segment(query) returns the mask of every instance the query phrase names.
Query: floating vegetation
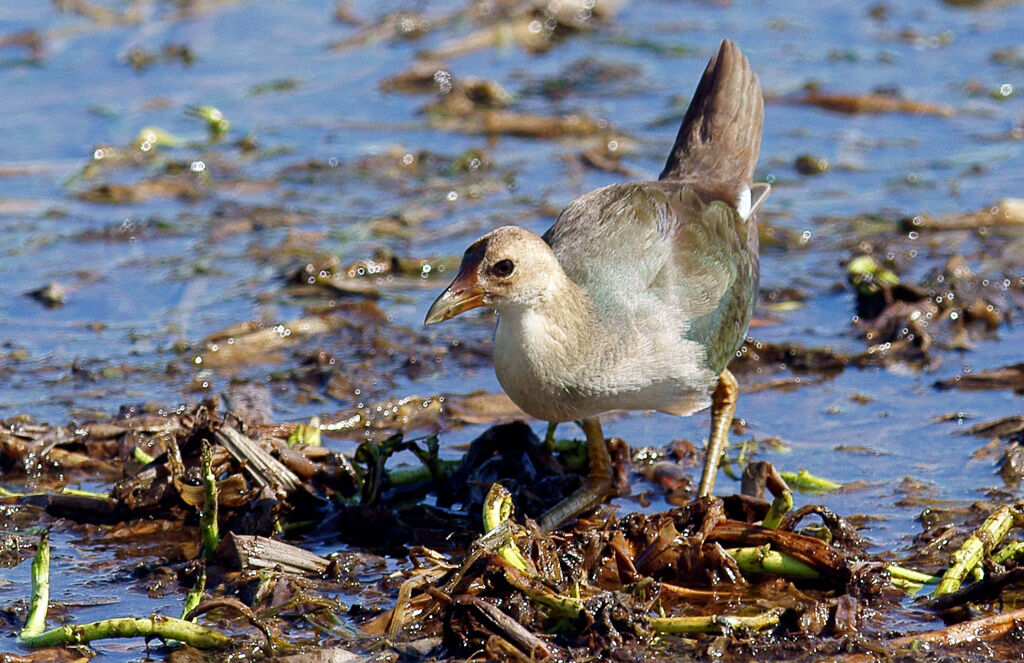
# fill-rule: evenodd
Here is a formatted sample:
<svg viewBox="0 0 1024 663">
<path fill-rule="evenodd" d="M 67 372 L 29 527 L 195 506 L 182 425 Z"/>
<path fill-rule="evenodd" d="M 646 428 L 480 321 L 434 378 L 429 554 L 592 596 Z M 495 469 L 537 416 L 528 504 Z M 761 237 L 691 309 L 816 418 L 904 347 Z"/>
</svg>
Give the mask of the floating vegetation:
<svg viewBox="0 0 1024 663">
<path fill-rule="evenodd" d="M 221 0 L 152 3 L 60 0 L 42 12 L 12 7 L 0 38 L 0 75 L 6 82 L 0 233 L 3 237 L 0 362 L 0 561 L 6 660 L 277 660 L 284 661 L 619 660 L 1013 660 L 1021 658 L 1024 442 L 1020 317 L 1023 312 L 1020 86 L 1019 3 L 964 1 L 955 11 L 847 2 L 826 17 L 701 4 L 528 0 L 438 3 L 281 3 L 272 10 Z M 771 103 L 757 179 L 774 187 L 759 221 L 763 283 L 749 337 L 731 365 L 744 393 L 723 468 L 739 493 L 694 501 L 704 425 L 639 414 L 610 419 L 616 498 L 563 530 L 543 535 L 532 520 L 578 485 L 587 455 L 571 422 L 542 433 L 493 383 L 489 315 L 469 316 L 449 335 L 420 328 L 427 300 L 456 267 L 466 240 L 507 222 L 542 230 L 580 192 L 617 181 L 654 178 L 688 100 L 671 94 L 679 77 L 698 76 L 709 46 L 724 36 L 739 39 L 755 60 Z M 840 16 L 850 28 L 829 33 Z"/>
<path fill-rule="evenodd" d="M 837 112 L 852 114 L 902 113 L 916 115 L 932 115 L 942 117 L 953 117 L 956 113 L 955 109 L 945 104 L 907 99 L 897 95 L 876 93 L 856 94 L 823 93 L 815 86 L 809 86 L 804 95 L 791 99 L 792 103 L 811 105 Z"/>
<path fill-rule="evenodd" d="M 230 412 L 220 415 L 205 406 L 176 414 L 97 422 L 79 429 L 74 444 L 125 437 L 150 450 L 142 460 L 122 445 L 109 447 L 107 462 L 124 466 L 125 475 L 106 496 L 45 489 L 35 494 L 7 492 L 0 499 L 12 505 L 43 504 L 52 518 L 145 536 L 152 523 L 167 522 L 195 540 L 162 562 L 178 568 L 185 582 L 195 581 L 185 618 L 217 610 L 216 630 L 169 617 L 114 618 L 45 631 L 49 545 L 44 537 L 37 546 L 32 603 L 20 641 L 32 648 L 110 638 L 153 637 L 196 647 L 257 651 L 268 642 L 287 647 L 300 621 L 309 621 L 326 646 L 365 648 L 387 635 L 377 646 L 401 648 L 423 641 L 452 657 L 483 649 L 523 656 L 545 653 L 570 661 L 597 651 L 651 646 L 665 636 L 684 634 L 700 637 L 661 643 L 676 655 L 706 655 L 716 644 L 713 635 L 745 633 L 735 652 L 784 650 L 792 641 L 814 642 L 819 654 L 843 652 L 848 645 L 822 636 L 858 633 L 877 638 L 876 611 L 894 610 L 902 593 L 934 588 L 918 607 L 949 615 L 966 602 L 995 597 L 1014 583 L 1019 540 L 1001 542 L 1024 525 L 1019 503 L 994 507 L 980 526 L 949 551 L 946 570 L 934 567 L 938 551 L 899 564 L 868 553 L 854 526 L 826 508 L 810 504 L 794 511 L 787 480 L 806 490 L 834 489 L 836 485 L 804 473 L 779 475 L 766 463 L 758 463 L 765 479 L 742 495 L 696 499 L 663 513 L 616 516 L 606 511 L 565 531 L 542 535 L 531 519 L 513 518 L 514 504 L 535 515 L 573 488 L 557 457 L 522 424 L 497 426 L 476 440 L 459 462 L 442 459 L 436 437 L 409 439 L 400 434 L 362 443 L 350 457 L 295 438 L 310 425 L 247 424 Z M 347 574 L 371 570 L 346 554 L 319 556 L 281 539 L 282 530 L 376 548 L 405 547 L 419 564 L 405 572 L 396 597 L 379 571 L 377 586 L 365 586 Z M 61 429 L 8 424 L 0 433 L 4 463 L 23 466 L 37 440 L 60 439 Z M 389 596 L 390 608 L 359 616 L 340 632 L 321 620 L 341 620 L 344 609 L 333 597 L 343 585 L 348 593 Z M 956 646 L 955 633 L 969 631 L 998 648 L 1005 632 L 999 615 L 918 636 L 945 646 Z M 391 467 L 393 458 L 410 451 L 420 467 Z M 434 508 L 417 501 L 426 491 L 438 496 Z M 75 462 L 54 447 L 46 453 L 59 462 Z M 72 466 L 58 466 L 49 472 L 59 481 Z M 771 505 L 758 494 L 767 486 L 776 496 Z M 820 517 L 820 525 L 800 526 L 811 513 Z M 269 590 L 283 582 L 302 594 Z M 323 433 L 331 434 L 330 425 L 313 423 Z M 244 635 L 254 625 L 263 637 Z"/>
</svg>

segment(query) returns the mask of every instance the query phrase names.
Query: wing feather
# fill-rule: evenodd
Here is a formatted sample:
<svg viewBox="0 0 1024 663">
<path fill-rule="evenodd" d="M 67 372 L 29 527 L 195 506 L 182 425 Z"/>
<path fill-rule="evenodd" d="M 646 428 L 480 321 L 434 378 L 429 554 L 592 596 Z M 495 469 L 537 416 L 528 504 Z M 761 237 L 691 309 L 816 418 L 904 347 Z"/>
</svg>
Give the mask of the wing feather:
<svg viewBox="0 0 1024 663">
<path fill-rule="evenodd" d="M 633 327 L 639 322 L 657 319 L 661 326 L 667 318 L 682 337 L 696 342 L 707 349 L 706 366 L 720 373 L 742 341 L 751 316 L 758 280 L 757 239 L 754 217 L 744 220 L 732 206 L 720 201 L 707 201 L 695 189 L 670 182 L 646 182 L 614 185 L 586 194 L 568 207 L 544 236 L 570 278 L 587 291 L 611 329 L 617 324 Z"/>
</svg>

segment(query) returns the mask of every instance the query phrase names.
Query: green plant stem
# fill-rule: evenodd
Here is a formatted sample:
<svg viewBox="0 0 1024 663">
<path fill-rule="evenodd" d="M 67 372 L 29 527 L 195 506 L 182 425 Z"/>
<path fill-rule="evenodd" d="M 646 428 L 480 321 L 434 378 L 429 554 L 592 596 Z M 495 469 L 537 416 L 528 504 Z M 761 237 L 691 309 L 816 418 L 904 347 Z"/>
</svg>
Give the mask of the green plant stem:
<svg viewBox="0 0 1024 663">
<path fill-rule="evenodd" d="M 136 461 L 143 465 L 147 465 L 153 462 L 155 458 L 137 446 L 133 448 L 133 456 Z"/>
<path fill-rule="evenodd" d="M 232 638 L 226 635 L 191 622 L 173 618 L 156 616 L 151 618 L 118 618 L 78 625 L 60 627 L 34 635 L 22 635 L 20 643 L 29 648 L 37 648 L 70 644 L 81 644 L 104 638 L 157 637 L 167 640 L 177 640 L 200 649 L 224 648 L 232 644 Z"/>
<path fill-rule="evenodd" d="M 320 447 L 322 444 L 320 421 L 319 417 L 313 416 L 308 424 L 297 424 L 295 429 L 288 437 L 286 443 L 291 447 L 301 445 Z"/>
<path fill-rule="evenodd" d="M 1020 515 L 1016 507 L 1007 505 L 999 508 L 989 515 L 979 528 L 971 534 L 960 548 L 951 554 L 951 562 L 932 596 L 939 596 L 957 591 L 967 576 L 982 560 L 985 554 L 989 552 L 1004 538 Z"/>
<path fill-rule="evenodd" d="M 499 483 L 493 483 L 484 501 L 482 517 L 485 534 L 490 532 L 512 517 L 513 505 L 510 493 Z M 498 546 L 498 554 L 516 568 L 524 573 L 528 572 L 529 565 L 510 537 Z"/>
<path fill-rule="evenodd" d="M 791 491 L 787 490 L 783 490 L 781 494 L 775 497 L 770 507 L 768 512 L 762 522 L 762 526 L 767 529 L 777 529 L 783 518 L 793 508 L 793 500 Z"/>
<path fill-rule="evenodd" d="M 888 566 L 887 569 L 892 579 L 900 579 L 915 584 L 935 584 L 939 583 L 941 579 L 936 576 L 927 574 L 893 564 Z"/>
<path fill-rule="evenodd" d="M 894 586 L 904 591 L 910 595 L 915 595 L 924 588 L 924 585 L 900 578 L 890 578 L 890 583 Z"/>
<path fill-rule="evenodd" d="M 814 475 L 804 469 L 800 469 L 797 473 L 789 472 L 780 472 L 782 477 L 792 489 L 805 493 L 820 493 L 832 491 L 842 487 L 842 484 Z"/>
<path fill-rule="evenodd" d="M 504 571 L 504 576 L 507 582 L 527 596 L 536 603 L 544 606 L 553 612 L 555 616 L 575 619 L 584 613 L 583 602 L 579 599 L 559 595 L 548 588 L 537 578 L 529 576 L 513 566 L 509 561 L 502 559 L 507 566 Z"/>
<path fill-rule="evenodd" d="M 50 551 L 48 536 L 45 532 L 41 537 L 32 566 L 32 591 L 28 616 L 19 637 L 20 643 L 27 648 L 37 648 L 70 644 L 81 644 L 104 638 L 125 637 L 159 637 L 165 640 L 178 640 L 200 649 L 222 648 L 231 645 L 233 640 L 228 636 L 208 628 L 178 619 L 156 616 L 149 618 L 127 618 L 111 619 L 79 625 L 67 625 L 44 632 L 49 598 L 49 571 Z"/>
<path fill-rule="evenodd" d="M 648 622 L 652 629 L 660 633 L 673 634 L 694 634 L 698 633 L 719 634 L 738 629 L 761 630 L 777 625 L 784 610 L 780 608 L 776 608 L 757 615 L 743 616 L 731 616 L 719 615 L 676 617 L 660 617 L 650 618 Z"/>
<path fill-rule="evenodd" d="M 767 544 L 762 546 L 726 549 L 725 552 L 734 559 L 741 570 L 753 573 L 778 575 L 797 578 L 817 578 L 821 576 L 817 570 L 798 560 L 784 553 L 773 551 Z"/>
<path fill-rule="evenodd" d="M 48 532 L 44 531 L 40 538 L 32 565 L 32 590 L 29 610 L 24 627 L 19 635 L 22 640 L 33 637 L 43 632 L 45 627 L 49 596 L 49 577 L 50 549 L 48 539 Z"/>
<path fill-rule="evenodd" d="M 104 500 L 111 500 L 109 494 L 103 494 L 98 492 L 72 488 L 65 486 L 60 489 L 60 493 L 66 495 L 89 498 Z"/>
<path fill-rule="evenodd" d="M 1024 552 L 1024 541 L 1015 541 L 1008 544 L 995 553 L 992 557 L 994 563 L 1001 564 L 1009 559 L 1021 556 Z"/>
<path fill-rule="evenodd" d="M 204 567 L 198 576 L 194 585 L 187 595 L 184 604 L 182 614 L 182 618 L 194 610 L 201 602 L 204 594 L 206 581 L 206 571 Z M 195 618 L 188 620 L 194 622 Z"/>
<path fill-rule="evenodd" d="M 212 453 L 208 444 L 204 444 L 201 454 L 202 476 L 205 489 L 205 498 L 202 510 L 200 514 L 200 522 L 202 537 L 203 557 L 208 560 L 212 559 L 220 541 L 218 521 L 218 491 L 216 479 L 212 470 Z"/>
</svg>

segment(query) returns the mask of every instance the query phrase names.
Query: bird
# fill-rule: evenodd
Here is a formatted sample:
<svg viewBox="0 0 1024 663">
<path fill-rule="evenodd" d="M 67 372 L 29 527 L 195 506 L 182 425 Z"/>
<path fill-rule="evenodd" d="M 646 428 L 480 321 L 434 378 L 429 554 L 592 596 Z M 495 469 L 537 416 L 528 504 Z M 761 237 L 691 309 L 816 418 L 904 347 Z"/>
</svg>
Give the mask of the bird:
<svg viewBox="0 0 1024 663">
<path fill-rule="evenodd" d="M 493 354 L 496 377 L 511 400 L 530 416 L 552 423 L 578 421 L 586 436 L 589 471 L 580 488 L 543 514 L 537 524 L 548 532 L 600 504 L 611 492 L 613 468 L 599 418 L 602 413 L 619 410 L 653 410 L 684 417 L 711 406 L 711 427 L 698 495 L 710 496 L 737 404 L 738 384 L 727 366 L 745 340 L 760 282 L 756 216 L 770 192 L 769 184 L 752 182 L 760 148 L 764 109 L 760 82 L 736 43 L 724 38 L 704 71 L 658 180 L 611 184 L 582 195 L 567 206 L 543 236 L 518 226 L 500 226 L 472 243 L 464 253 L 456 277 L 429 308 L 424 324 L 436 324 L 479 306 L 497 311 Z"/>
</svg>

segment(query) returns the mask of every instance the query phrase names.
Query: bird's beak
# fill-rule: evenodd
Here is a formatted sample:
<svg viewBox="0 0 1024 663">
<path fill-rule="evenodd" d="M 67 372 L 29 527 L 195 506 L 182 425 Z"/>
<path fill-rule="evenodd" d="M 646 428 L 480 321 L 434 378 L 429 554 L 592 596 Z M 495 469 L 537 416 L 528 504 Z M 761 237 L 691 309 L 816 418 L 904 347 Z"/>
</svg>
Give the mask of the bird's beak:
<svg viewBox="0 0 1024 663">
<path fill-rule="evenodd" d="M 449 286 L 435 301 L 429 310 L 425 319 L 425 326 L 447 320 L 463 312 L 483 305 L 484 292 L 478 282 L 476 274 L 478 263 L 468 265 L 464 261 L 457 276 Z"/>
</svg>

